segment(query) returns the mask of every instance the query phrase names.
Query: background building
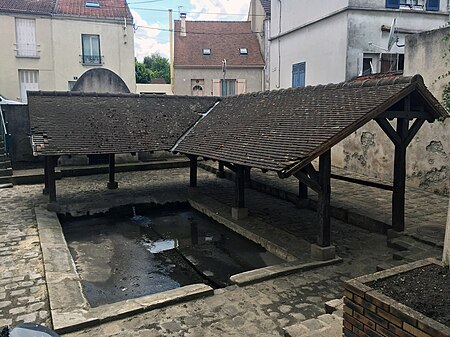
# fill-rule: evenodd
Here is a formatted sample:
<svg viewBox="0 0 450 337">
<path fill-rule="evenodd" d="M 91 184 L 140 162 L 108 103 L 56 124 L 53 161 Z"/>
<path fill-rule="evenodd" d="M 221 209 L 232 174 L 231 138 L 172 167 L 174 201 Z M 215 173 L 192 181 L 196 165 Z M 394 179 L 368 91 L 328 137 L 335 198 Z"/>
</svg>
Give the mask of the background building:
<svg viewBox="0 0 450 337">
<path fill-rule="evenodd" d="M 42 0 L 38 1 L 26 0 L 0 1 L 0 42 L 2 46 L 0 50 L 1 67 L 0 86 L 0 94 L 6 97 L 26 102 L 26 90 L 70 90 L 76 81 L 84 72 L 95 67 L 107 68 L 120 76 L 132 91 L 135 87 L 133 19 L 125 0 L 98 1 L 74 0 Z"/>
<path fill-rule="evenodd" d="M 448 0 L 345 0 L 323 1 L 291 0 L 274 0 L 271 4 L 270 73 L 270 89 L 342 82 L 363 74 L 404 70 L 404 43 L 406 35 L 438 28 L 446 25 L 448 18 Z M 389 33 L 394 18 L 396 18 L 396 31 L 399 41 L 388 48 Z"/>
<path fill-rule="evenodd" d="M 218 96 L 227 96 L 263 90 L 264 86 L 263 80 L 264 64 L 257 38 L 252 31 L 250 22 L 208 21 L 187 21 L 183 18 L 175 21 L 174 54 L 174 94 L 179 95 Z M 223 60 L 226 60 L 226 73 L 223 72 Z"/>
</svg>

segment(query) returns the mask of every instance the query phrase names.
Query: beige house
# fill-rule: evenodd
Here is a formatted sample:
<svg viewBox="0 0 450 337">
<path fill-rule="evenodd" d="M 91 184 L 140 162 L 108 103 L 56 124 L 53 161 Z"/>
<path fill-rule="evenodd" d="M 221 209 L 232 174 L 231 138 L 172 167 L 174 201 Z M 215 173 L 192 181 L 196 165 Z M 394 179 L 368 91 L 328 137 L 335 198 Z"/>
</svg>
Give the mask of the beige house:
<svg viewBox="0 0 450 337">
<path fill-rule="evenodd" d="M 135 89 L 133 19 L 127 4 L 120 0 L 89 0 L 15 0 L 0 3 L 0 44 L 1 73 L 0 80 L 0 94 L 8 98 L 27 102 L 26 90 L 70 90 L 76 81 L 84 72 L 95 67 L 107 68 L 120 76 L 131 90 Z"/>
<path fill-rule="evenodd" d="M 264 89 L 264 62 L 256 35 L 251 31 L 251 22 L 201 21 L 186 21 L 184 17 L 175 21 L 174 54 L 174 95 L 215 96 L 230 96 L 250 92 L 260 91 Z"/>
</svg>

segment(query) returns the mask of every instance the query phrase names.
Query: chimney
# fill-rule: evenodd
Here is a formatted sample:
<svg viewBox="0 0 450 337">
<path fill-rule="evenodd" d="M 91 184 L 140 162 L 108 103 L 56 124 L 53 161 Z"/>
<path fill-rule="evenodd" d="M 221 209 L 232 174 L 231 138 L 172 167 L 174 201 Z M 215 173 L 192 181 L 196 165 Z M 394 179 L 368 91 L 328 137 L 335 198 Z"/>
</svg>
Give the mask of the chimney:
<svg viewBox="0 0 450 337">
<path fill-rule="evenodd" d="M 186 13 L 182 12 L 180 14 L 181 26 L 180 35 L 181 37 L 185 37 L 186 35 Z"/>
</svg>

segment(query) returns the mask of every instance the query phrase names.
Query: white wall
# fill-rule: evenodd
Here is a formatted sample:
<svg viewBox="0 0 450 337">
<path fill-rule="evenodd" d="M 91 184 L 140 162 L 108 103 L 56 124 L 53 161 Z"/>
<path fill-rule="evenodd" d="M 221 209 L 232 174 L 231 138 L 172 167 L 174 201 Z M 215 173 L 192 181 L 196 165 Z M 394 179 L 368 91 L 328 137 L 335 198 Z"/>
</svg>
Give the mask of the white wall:
<svg viewBox="0 0 450 337">
<path fill-rule="evenodd" d="M 296 63 L 306 62 L 306 77 L 305 81 L 306 85 L 313 85 L 325 83 L 332 83 L 341 82 L 345 76 L 346 63 L 347 33 L 347 14 L 344 12 L 321 21 L 317 23 L 291 33 L 275 40 L 272 40 L 270 44 L 270 58 L 271 62 L 270 77 L 270 88 L 274 89 L 291 87 L 292 83 L 292 65 Z M 272 21 L 272 32 L 274 25 Z M 279 59 L 279 50 L 281 56 Z"/>
</svg>

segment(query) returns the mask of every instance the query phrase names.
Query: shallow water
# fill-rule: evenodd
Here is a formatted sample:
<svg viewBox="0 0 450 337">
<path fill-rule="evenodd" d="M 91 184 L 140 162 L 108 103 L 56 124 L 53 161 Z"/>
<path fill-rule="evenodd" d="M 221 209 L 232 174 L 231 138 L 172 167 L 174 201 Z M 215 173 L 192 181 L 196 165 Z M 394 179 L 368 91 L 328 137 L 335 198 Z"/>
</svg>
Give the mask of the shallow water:
<svg viewBox="0 0 450 337">
<path fill-rule="evenodd" d="M 91 217 L 62 219 L 64 234 L 82 280 L 83 289 L 91 307 L 156 293 L 195 283 L 205 283 L 215 287 L 222 287 L 230 284 L 229 277 L 238 273 L 284 262 L 258 245 L 223 226 L 188 206 L 177 207 L 173 209 L 150 209 L 140 206 L 132 209 L 129 216 L 111 214 L 100 217 Z"/>
</svg>

